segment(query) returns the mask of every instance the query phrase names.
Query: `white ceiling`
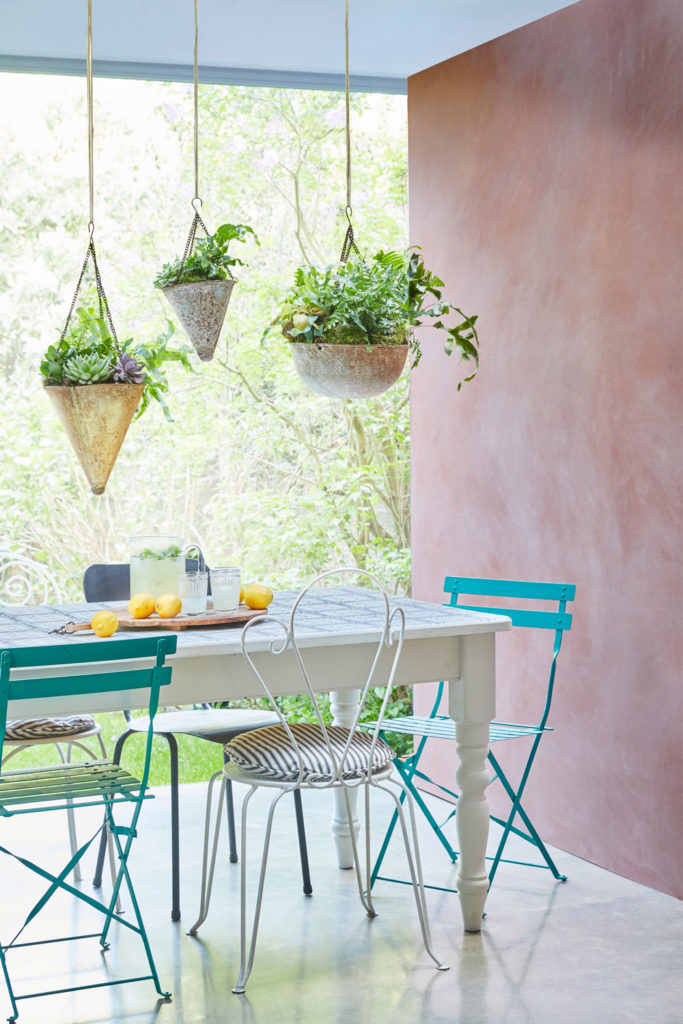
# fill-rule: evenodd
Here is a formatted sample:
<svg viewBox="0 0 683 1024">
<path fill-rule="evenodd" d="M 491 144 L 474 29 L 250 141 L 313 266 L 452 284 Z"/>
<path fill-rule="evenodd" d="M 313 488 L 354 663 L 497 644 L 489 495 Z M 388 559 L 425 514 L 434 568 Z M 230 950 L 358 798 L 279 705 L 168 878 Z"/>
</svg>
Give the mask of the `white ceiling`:
<svg viewBox="0 0 683 1024">
<path fill-rule="evenodd" d="M 344 69 L 344 0 L 199 0 L 199 60 L 202 80 L 260 84 L 339 87 Z M 571 4 L 577 0 L 350 0 L 350 71 L 354 87 L 405 92 L 407 76 Z M 193 0 L 93 0 L 93 52 L 96 73 L 119 77 L 192 78 Z M 87 0 L 0 0 L 0 70 L 82 73 L 84 68 Z"/>
</svg>

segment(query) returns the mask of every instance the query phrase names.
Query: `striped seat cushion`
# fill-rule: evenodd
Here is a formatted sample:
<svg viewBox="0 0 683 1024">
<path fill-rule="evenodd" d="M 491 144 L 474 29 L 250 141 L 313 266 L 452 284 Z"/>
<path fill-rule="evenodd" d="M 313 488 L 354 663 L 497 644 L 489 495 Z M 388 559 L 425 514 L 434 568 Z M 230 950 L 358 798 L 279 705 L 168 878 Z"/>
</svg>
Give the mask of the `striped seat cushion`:
<svg viewBox="0 0 683 1024">
<path fill-rule="evenodd" d="M 225 745 L 225 751 L 229 758 L 244 771 L 263 779 L 286 782 L 298 780 L 299 774 L 299 761 L 283 726 L 279 724 L 254 730 L 237 737 Z M 334 767 L 319 726 L 311 723 L 297 723 L 289 726 L 299 746 L 304 766 L 303 781 L 318 783 L 330 781 L 334 776 Z M 367 775 L 372 736 L 356 729 L 345 762 L 345 768 L 342 777 L 346 780 L 363 778 Z M 371 771 L 373 775 L 391 763 L 394 755 L 390 747 L 379 738 L 373 752 Z M 327 731 L 331 746 L 339 762 L 349 735 L 349 729 L 341 726 L 328 726 Z"/>
<path fill-rule="evenodd" d="M 72 715 L 55 717 L 38 717 L 30 719 L 7 721 L 5 736 L 6 740 L 64 739 L 95 729 L 97 724 L 94 718 L 89 715 Z"/>
</svg>

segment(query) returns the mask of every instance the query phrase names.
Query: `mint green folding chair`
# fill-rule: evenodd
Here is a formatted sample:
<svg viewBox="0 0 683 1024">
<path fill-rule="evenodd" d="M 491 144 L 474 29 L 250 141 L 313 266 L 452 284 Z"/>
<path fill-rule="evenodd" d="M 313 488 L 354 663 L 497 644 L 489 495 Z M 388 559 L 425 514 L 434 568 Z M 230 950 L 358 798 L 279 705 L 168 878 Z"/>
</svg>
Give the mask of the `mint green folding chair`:
<svg viewBox="0 0 683 1024">
<path fill-rule="evenodd" d="M 0 770 L 0 844 L 3 842 L 1 820 L 13 816 L 98 806 L 104 808 L 104 821 L 90 838 L 79 847 L 58 875 L 1 845 L 0 853 L 13 858 L 49 884 L 12 939 L 0 943 L 0 960 L 13 1011 L 9 1021 L 17 1020 L 19 1000 L 145 980 L 153 980 L 157 993 L 167 1000 L 171 995 L 162 990 L 128 870 L 127 862 L 143 801 L 151 797 L 147 790 L 153 733 L 153 719 L 159 703 L 160 688 L 171 682 L 171 667 L 164 664 L 165 657 L 176 652 L 177 638 L 173 636 L 121 640 L 77 641 L 45 646 L 0 650 L 0 761 L 2 753 L 9 701 L 21 699 L 42 700 L 61 696 L 142 690 L 149 692 L 149 724 L 142 780 L 136 779 L 119 765 L 107 760 L 65 763 L 33 769 Z M 96 983 L 15 994 L 6 959 L 15 949 L 77 939 L 98 938 L 103 951 L 109 948 L 107 937 L 113 921 L 140 935 L 150 971 L 146 974 Z M 58 890 L 68 893 L 105 915 L 101 932 L 22 942 L 24 931 Z M 113 837 L 119 864 L 109 904 L 102 903 L 67 882 L 70 873 L 106 825 Z M 119 892 L 125 880 L 135 921 L 126 920 L 115 911 Z M 125 804 L 131 812 L 129 825 L 116 824 L 113 813 Z M 55 669 L 64 675 L 50 675 Z"/>
<path fill-rule="evenodd" d="M 540 720 L 533 724 L 492 721 L 489 732 L 489 744 L 521 739 L 530 745 L 526 762 L 520 779 L 516 786 L 508 779 L 493 751 L 489 750 L 488 759 L 494 772 L 489 784 L 499 781 L 510 801 L 510 810 L 506 819 L 491 815 L 491 820 L 503 829 L 489 872 L 489 890 L 501 861 L 549 869 L 557 880 L 566 881 L 566 875 L 561 874 L 523 806 L 522 799 L 541 739 L 552 728 L 547 724 L 550 713 L 558 658 L 564 633 L 571 628 L 572 616 L 566 612 L 566 603 L 574 600 L 576 586 L 564 584 L 484 579 L 468 577 L 446 577 L 443 590 L 450 595 L 450 605 L 462 609 L 510 616 L 514 627 L 553 632 L 552 645 L 548 645 L 549 673 Z M 441 824 L 437 821 L 417 786 L 421 780 L 442 792 L 447 799 L 457 802 L 458 794 L 433 780 L 418 767 L 428 738 L 455 740 L 455 722 L 439 712 L 444 690 L 443 680 L 438 687 L 434 704 L 429 716 L 408 716 L 391 720 L 386 732 L 409 734 L 420 739 L 413 753 L 405 758 L 395 757 L 394 766 L 453 863 L 457 860 L 458 853 L 452 846 L 444 830 L 457 811 L 457 804 Z M 543 863 L 505 860 L 502 855 L 511 833 L 535 847 L 540 853 Z M 371 875 L 371 886 L 377 880 L 403 882 L 379 874 L 397 819 L 394 813 Z M 462 595 L 503 598 L 523 602 L 523 606 L 503 607 L 459 602 Z M 540 610 L 530 607 L 529 602 L 546 605 Z M 532 687 L 536 681 L 525 679 L 525 686 Z M 374 723 L 366 723 L 362 728 L 371 728 Z M 445 887 L 425 887 L 455 891 Z"/>
</svg>

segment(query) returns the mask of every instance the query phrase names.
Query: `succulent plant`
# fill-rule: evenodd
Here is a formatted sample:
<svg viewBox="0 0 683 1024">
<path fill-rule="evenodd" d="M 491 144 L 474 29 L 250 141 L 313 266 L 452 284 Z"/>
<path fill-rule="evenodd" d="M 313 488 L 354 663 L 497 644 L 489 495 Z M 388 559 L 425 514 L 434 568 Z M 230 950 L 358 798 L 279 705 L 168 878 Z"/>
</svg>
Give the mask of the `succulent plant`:
<svg viewBox="0 0 683 1024">
<path fill-rule="evenodd" d="M 112 364 L 109 356 L 101 356 L 95 353 L 87 354 L 77 354 L 69 358 L 64 365 L 64 376 L 70 383 L 83 385 L 103 382 L 112 379 Z"/>
<path fill-rule="evenodd" d="M 120 355 L 117 361 L 114 371 L 114 381 L 119 382 L 128 382 L 136 384 L 141 384 L 145 382 L 146 374 L 144 367 L 132 356 L 125 352 Z"/>
</svg>

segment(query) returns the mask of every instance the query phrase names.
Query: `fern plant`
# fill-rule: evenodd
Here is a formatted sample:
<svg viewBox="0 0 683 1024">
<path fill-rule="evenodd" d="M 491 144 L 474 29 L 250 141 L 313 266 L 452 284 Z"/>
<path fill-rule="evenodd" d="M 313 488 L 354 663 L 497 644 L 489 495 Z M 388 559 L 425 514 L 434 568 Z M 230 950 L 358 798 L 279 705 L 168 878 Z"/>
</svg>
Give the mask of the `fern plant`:
<svg viewBox="0 0 683 1024">
<path fill-rule="evenodd" d="M 296 270 L 293 284 L 264 336 L 277 324 L 288 341 L 300 342 L 373 345 L 410 344 L 413 368 L 420 360 L 422 350 L 414 329 L 431 320 L 435 327 L 445 332 L 444 350 L 449 355 L 455 348 L 464 360 L 474 362 L 474 372 L 457 385 L 473 380 L 478 366 L 479 342 L 476 326 L 477 315 L 468 316 L 459 308 L 443 298 L 443 281 L 426 267 L 419 250 L 414 247 L 405 251 L 379 251 L 369 262 L 357 256 L 323 268 L 305 264 Z M 451 327 L 443 320 L 454 312 L 460 319 Z"/>
</svg>

